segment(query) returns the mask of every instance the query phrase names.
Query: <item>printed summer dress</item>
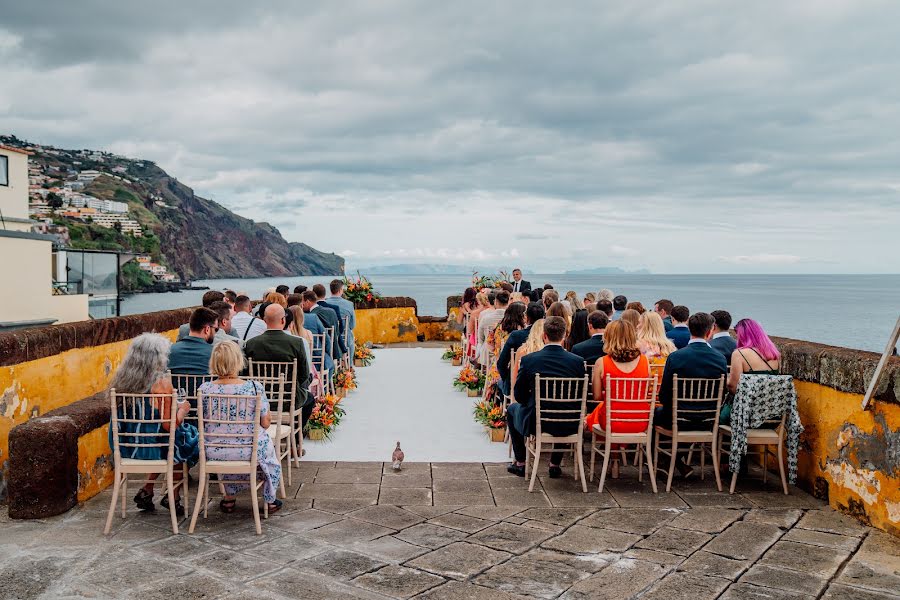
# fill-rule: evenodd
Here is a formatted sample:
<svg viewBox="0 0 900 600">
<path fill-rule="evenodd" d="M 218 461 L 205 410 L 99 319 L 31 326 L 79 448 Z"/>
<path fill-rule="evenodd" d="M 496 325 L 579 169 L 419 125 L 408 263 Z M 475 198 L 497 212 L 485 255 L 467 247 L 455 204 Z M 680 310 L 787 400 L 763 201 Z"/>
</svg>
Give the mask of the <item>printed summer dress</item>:
<svg viewBox="0 0 900 600">
<path fill-rule="evenodd" d="M 264 502 L 275 503 L 277 489 L 280 481 L 282 468 L 271 439 L 267 431 L 257 423 L 252 426 L 260 427 L 257 445 L 257 453 L 258 469 L 264 477 L 263 494 Z M 238 384 L 216 384 L 212 382 L 203 383 L 198 390 L 207 398 L 210 404 L 204 403 L 204 418 L 209 418 L 209 406 L 216 406 L 216 395 L 240 395 L 255 396 L 261 393 L 262 399 L 260 416 L 269 413 L 268 400 L 261 384 L 251 380 Z M 252 439 L 252 431 L 249 424 L 214 424 L 204 423 L 204 433 L 209 438 L 217 433 L 246 434 L 246 438 L 230 438 L 248 444 Z M 228 448 L 206 446 L 206 456 L 208 460 L 246 460 L 250 458 L 246 448 Z M 252 418 L 252 411 L 256 408 L 249 403 L 241 412 L 230 416 L 237 420 L 247 420 Z M 234 484 L 224 483 L 227 495 L 233 495 L 249 487 L 246 483 Z M 242 475 L 221 475 L 223 481 L 243 479 Z"/>
</svg>

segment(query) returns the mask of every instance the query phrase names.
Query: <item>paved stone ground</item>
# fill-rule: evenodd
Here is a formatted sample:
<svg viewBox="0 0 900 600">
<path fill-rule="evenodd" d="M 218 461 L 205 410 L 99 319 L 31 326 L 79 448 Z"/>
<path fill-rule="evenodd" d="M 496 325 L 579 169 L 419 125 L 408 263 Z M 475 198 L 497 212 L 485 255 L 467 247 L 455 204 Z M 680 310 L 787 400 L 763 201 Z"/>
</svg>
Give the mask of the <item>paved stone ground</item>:
<svg viewBox="0 0 900 600">
<path fill-rule="evenodd" d="M 380 463 L 305 463 L 296 477 L 283 510 L 263 523 L 263 535 L 256 536 L 245 497 L 234 514 L 224 516 L 215 505 L 193 534 L 171 535 L 167 510 L 142 515 L 130 508 L 126 520 L 116 516 L 112 535 L 102 536 L 109 491 L 61 517 L 39 522 L 14 522 L 0 515 L 0 598 L 274 599 L 279 598 L 351 599 L 508 600 L 521 597 L 579 599 L 773 599 L 818 598 L 856 600 L 900 598 L 900 540 L 836 513 L 797 488 L 786 497 L 774 486 L 748 480 L 734 496 L 716 492 L 712 480 L 679 482 L 672 493 L 654 494 L 627 469 L 601 496 L 593 485 L 585 495 L 572 479 L 542 480 L 532 495 L 521 479 L 507 474 L 503 464 L 408 464 L 399 475 Z"/>
</svg>

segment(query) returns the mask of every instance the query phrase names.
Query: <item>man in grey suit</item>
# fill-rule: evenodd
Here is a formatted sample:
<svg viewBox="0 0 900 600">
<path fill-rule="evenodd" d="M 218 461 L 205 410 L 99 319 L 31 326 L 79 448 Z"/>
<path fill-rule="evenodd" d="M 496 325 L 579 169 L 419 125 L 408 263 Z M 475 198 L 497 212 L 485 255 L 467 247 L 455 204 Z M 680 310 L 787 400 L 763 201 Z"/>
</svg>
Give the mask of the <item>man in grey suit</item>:
<svg viewBox="0 0 900 600">
<path fill-rule="evenodd" d="M 716 310 L 709 314 L 715 319 L 712 337 L 709 342 L 710 346 L 724 355 L 727 364 L 730 366 L 731 357 L 736 348 L 736 342 L 729 332 L 732 321 L 732 316 L 726 310 Z"/>
<path fill-rule="evenodd" d="M 343 281 L 339 279 L 335 279 L 331 281 L 329 286 L 331 295 L 328 299 L 328 303 L 338 307 L 340 311 L 342 320 L 348 319 L 349 330 L 347 332 L 348 348 L 348 352 L 353 352 L 355 347 L 355 339 L 353 333 L 356 325 L 355 308 L 354 303 L 344 298 L 343 299 L 344 287 Z"/>
</svg>

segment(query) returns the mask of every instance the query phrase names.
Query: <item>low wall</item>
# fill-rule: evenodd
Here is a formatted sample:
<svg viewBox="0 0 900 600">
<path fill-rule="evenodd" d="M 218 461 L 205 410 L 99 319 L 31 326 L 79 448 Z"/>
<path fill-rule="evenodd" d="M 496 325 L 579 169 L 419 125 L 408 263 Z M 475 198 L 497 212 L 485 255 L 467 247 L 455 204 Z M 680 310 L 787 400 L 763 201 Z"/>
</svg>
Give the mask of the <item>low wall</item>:
<svg viewBox="0 0 900 600">
<path fill-rule="evenodd" d="M 419 316 L 415 299 L 406 297 L 390 297 L 367 303 L 356 303 L 356 327 L 353 333 L 357 342 L 377 344 L 412 343 L 419 341 L 459 341 L 460 334 L 451 327 L 451 323 L 455 323 L 455 312 L 451 317 Z"/>
<path fill-rule="evenodd" d="M 104 390 L 133 338 L 146 331 L 159 331 L 174 341 L 177 327 L 188 320 L 190 308 L 124 317 L 88 321 L 0 333 L 0 501 L 8 496 L 9 440 L 12 429 L 33 419 L 41 419 L 51 413 Z M 79 459 L 78 492 L 82 500 L 102 490 L 110 479 L 102 468 L 104 455 L 109 455 L 108 443 L 98 443 L 101 434 L 97 433 L 78 441 L 84 450 Z"/>
</svg>

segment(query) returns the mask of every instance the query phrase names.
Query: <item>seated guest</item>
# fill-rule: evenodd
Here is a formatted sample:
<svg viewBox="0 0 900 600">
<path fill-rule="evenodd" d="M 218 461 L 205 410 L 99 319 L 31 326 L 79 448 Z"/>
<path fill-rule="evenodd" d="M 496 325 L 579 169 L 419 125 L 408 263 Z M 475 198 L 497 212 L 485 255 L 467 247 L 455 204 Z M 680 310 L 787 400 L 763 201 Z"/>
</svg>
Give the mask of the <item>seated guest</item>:
<svg viewBox="0 0 900 600">
<path fill-rule="evenodd" d="M 606 377 L 645 379 L 649 378 L 649 360 L 639 351 L 636 330 L 629 321 L 621 319 L 609 324 L 606 330 L 604 343 L 606 354 L 594 364 L 592 376 L 593 398 L 601 401 L 585 420 L 585 429 L 590 432 L 596 423 L 606 429 Z M 650 404 L 621 403 L 612 402 L 611 415 L 614 419 L 632 419 L 636 416 L 627 412 L 616 412 L 617 407 L 622 411 L 643 409 L 647 411 L 648 419 L 643 421 L 630 421 L 613 423 L 613 433 L 641 433 L 647 430 L 649 419 Z M 619 386 L 614 387 L 614 392 L 621 400 L 632 400 L 647 397 L 648 391 L 644 385 Z M 618 478 L 618 452 L 612 456 L 612 477 Z"/>
<path fill-rule="evenodd" d="M 172 347 L 168 356 L 168 368 L 173 374 L 203 375 L 208 373 L 209 358 L 211 354 L 219 316 L 216 312 L 208 308 L 201 307 L 194 310 L 189 321 L 189 335 L 178 340 Z"/>
<path fill-rule="evenodd" d="M 612 302 L 614 310 L 611 320 L 612 321 L 618 320 L 621 316 L 622 312 L 626 309 L 628 301 L 626 296 L 622 295 L 619 295 L 614 298 Z"/>
<path fill-rule="evenodd" d="M 725 356 L 728 364 L 731 365 L 731 357 L 737 346 L 735 340 L 731 337 L 729 330 L 731 326 L 732 320 L 730 313 L 724 310 L 714 310 L 711 314 L 715 321 L 712 338 L 710 341 L 710 346 L 717 350 Z"/>
<path fill-rule="evenodd" d="M 171 381 L 166 374 L 167 365 L 172 344 L 163 336 L 153 333 L 144 333 L 134 339 L 128 349 L 124 358 L 113 376 L 109 387 L 119 393 L 134 394 L 172 394 L 174 390 Z M 176 411 L 176 423 L 174 461 L 177 466 L 187 462 L 192 467 L 199 459 L 199 435 L 196 427 L 184 422 L 190 409 L 188 402 L 180 402 L 176 408 L 167 400 L 160 406 L 152 406 L 150 398 L 144 398 L 147 414 L 154 414 L 154 418 L 170 418 L 172 409 Z M 159 434 L 160 438 L 167 439 L 169 430 L 167 424 L 153 424 L 120 422 L 118 429 L 119 443 L 143 443 L 145 439 L 143 435 L 135 437 L 135 434 Z M 126 459 L 163 460 L 167 459 L 165 447 L 152 447 L 120 446 L 121 457 Z M 149 474 L 148 481 L 133 499 L 140 511 L 151 511 L 155 509 L 153 501 L 154 483 L 159 474 Z M 180 500 L 180 485 L 175 491 L 175 513 L 180 516 L 184 514 L 184 508 Z M 182 470 L 177 467 L 173 472 L 174 480 L 181 480 Z M 170 510 L 168 496 L 164 495 L 160 504 Z M 110 428 L 109 441 L 112 449 L 114 432 Z M 119 418 L 132 418 L 126 417 L 120 405 Z"/>
<path fill-rule="evenodd" d="M 638 348 L 648 359 L 651 366 L 664 365 L 669 355 L 676 351 L 674 343 L 666 336 L 662 319 L 658 313 L 648 311 L 641 315 L 638 330 Z M 657 371 L 657 378 L 661 382 L 662 371 Z"/>
<path fill-rule="evenodd" d="M 478 324 L 481 312 L 493 309 L 486 293 L 479 291 L 476 295 L 476 306 L 470 311 L 466 334 L 468 341 L 468 346 L 470 355 L 469 359 L 476 359 L 478 328 Z"/>
<path fill-rule="evenodd" d="M 231 307 L 226 301 L 219 301 L 211 304 L 209 308 L 216 312 L 219 317 L 217 324 L 213 343 L 214 345 L 225 341 L 236 343 L 242 348 L 244 342 L 238 338 L 225 333 L 233 328 L 231 324 L 233 312 Z"/>
<path fill-rule="evenodd" d="M 295 379 L 298 387 L 294 390 L 285 387 L 288 398 L 293 400 L 295 408 L 301 408 L 304 426 L 312 411 L 314 400 L 307 392 L 311 377 L 304 345 L 300 339 L 291 335 L 284 331 L 285 311 L 279 304 L 272 303 L 265 311 L 264 318 L 267 327 L 267 331 L 247 342 L 245 346 L 245 353 L 248 359 L 256 361 L 289 362 L 297 359 L 297 371 Z"/>
<path fill-rule="evenodd" d="M 217 395 L 261 396 L 259 424 L 253 425 L 259 428 L 257 446 L 252 450 L 246 447 L 224 447 L 214 443 L 218 441 L 225 442 L 222 434 L 232 435 L 239 434 L 246 437 L 231 437 L 226 441 L 231 444 L 250 444 L 253 434 L 251 425 L 220 423 L 204 423 L 204 431 L 207 441 L 205 451 L 207 460 L 225 460 L 248 461 L 250 451 L 257 452 L 258 468 L 263 480 L 263 498 L 270 514 L 278 511 L 283 503 L 275 497 L 279 486 L 282 466 L 267 430 L 271 423 L 268 401 L 262 385 L 256 381 L 239 378 L 239 373 L 245 368 L 244 357 L 235 344 L 219 344 L 213 350 L 209 366 L 210 373 L 216 376 L 215 380 L 203 383 L 198 391 L 209 398 L 203 405 L 203 415 L 207 420 L 216 416 Z M 225 494 L 219 505 L 223 512 L 230 513 L 234 511 L 236 503 L 236 494 L 250 487 L 245 483 L 229 483 L 229 481 L 246 479 L 246 475 L 233 474 L 223 474 L 218 476 L 225 488 Z M 238 420 L 249 420 L 256 406 L 248 403 L 237 403 L 238 414 L 229 415 Z M 284 312 L 280 306 L 274 305 L 267 309 L 266 314 L 279 309 Z M 253 338 L 252 344 L 269 333 Z M 279 329 L 274 334 L 289 337 Z"/>
<path fill-rule="evenodd" d="M 596 295 L 592 292 L 587 292 L 584 296 L 583 303 L 587 309 L 587 305 L 592 303 L 596 305 Z"/>
<path fill-rule="evenodd" d="M 477 291 L 472 287 L 467 287 L 464 291 L 459 309 L 456 314 L 456 323 L 459 325 L 463 325 L 466 318 L 476 306 L 476 299 Z"/>
<path fill-rule="evenodd" d="M 558 301 L 551 304 L 547 309 L 546 316 L 557 316 L 563 318 L 566 324 L 566 335 L 568 336 L 571 327 L 572 317 L 568 303 Z"/>
<path fill-rule="evenodd" d="M 600 299 L 597 303 L 597 310 L 605 313 L 610 321 L 614 312 L 612 302 L 608 300 L 604 299 Z"/>
<path fill-rule="evenodd" d="M 331 344 L 331 338 L 322 321 L 315 312 L 317 305 L 317 299 L 315 294 L 312 290 L 308 290 L 302 293 L 301 307 L 304 312 L 304 328 L 312 334 L 324 335 L 325 344 L 324 348 L 314 344 L 313 349 L 313 358 L 317 365 L 320 360 L 324 360 L 324 364 L 325 372 L 321 374 L 323 379 L 333 373 L 334 367 L 333 359 L 327 350 Z M 324 352 L 324 359 L 321 354 Z"/>
<path fill-rule="evenodd" d="M 673 327 L 671 315 L 674 305 L 672 301 L 667 299 L 659 299 L 654 306 L 654 311 L 658 313 L 662 319 L 665 331 L 668 333 Z"/>
<path fill-rule="evenodd" d="M 513 285 L 505 281 L 499 283 L 499 287 L 500 289 L 509 293 L 512 294 L 514 290 Z"/>
<path fill-rule="evenodd" d="M 250 315 L 251 307 L 251 301 L 249 297 L 245 295 L 239 295 L 236 299 L 234 308 L 235 312 L 231 322 L 233 330 L 237 333 L 237 338 L 245 342 L 262 333 L 266 330 L 265 324 L 260 318 Z"/>
<path fill-rule="evenodd" d="M 314 364 L 313 357 L 313 338 L 311 332 L 306 329 L 304 324 L 305 318 L 302 307 L 297 304 L 288 308 L 294 318 L 291 325 L 287 331 L 290 335 L 300 338 L 303 343 L 310 372 L 311 384 L 307 387 L 311 391 L 314 389 L 318 390 L 318 386 L 322 380 Z M 291 296 L 300 296 L 293 293 Z"/>
<path fill-rule="evenodd" d="M 584 309 L 579 309 L 574 311 L 572 318 L 572 324 L 564 345 L 567 350 L 571 351 L 575 345 L 581 343 L 590 338 L 590 334 L 588 324 L 588 312 Z"/>
<path fill-rule="evenodd" d="M 593 366 L 597 359 L 605 355 L 604 346 L 604 332 L 609 322 L 606 314 L 599 311 L 594 311 L 588 315 L 588 331 L 590 335 L 588 339 L 577 344 L 572 347 L 572 353 L 582 357 L 589 366 Z"/>
<path fill-rule="evenodd" d="M 308 287 L 304 285 L 298 285 L 293 289 L 294 294 L 298 294 L 302 295 L 305 291 L 307 291 Z"/>
<path fill-rule="evenodd" d="M 505 291 L 501 291 L 495 295 L 493 309 L 483 311 L 479 316 L 478 321 L 478 330 L 476 356 L 479 364 L 484 365 L 488 363 L 490 350 L 487 343 L 488 334 L 499 324 L 503 317 L 509 302 L 509 293 Z"/>
<path fill-rule="evenodd" d="M 257 315 L 262 318 L 268 306 L 272 304 L 277 304 L 286 309 L 288 305 L 286 297 L 277 291 L 275 292 L 268 292 L 265 296 L 262 303 L 257 308 Z M 286 312 L 286 327 L 290 326 L 292 318 L 290 314 Z"/>
<path fill-rule="evenodd" d="M 597 302 L 604 301 L 608 301 L 612 306 L 612 302 L 615 295 L 613 291 L 608 289 L 601 289 L 597 294 Z"/>
<path fill-rule="evenodd" d="M 316 314 L 326 323 L 326 327 L 334 327 L 334 333 L 337 338 L 334 344 L 334 358 L 339 361 L 348 350 L 347 346 L 343 339 L 345 330 L 340 308 L 326 301 L 326 290 L 323 284 L 317 284 L 312 286 L 317 298 L 317 305 L 323 309 Z M 329 312 L 333 317 L 329 317 Z"/>
<path fill-rule="evenodd" d="M 526 307 L 525 316 L 525 328 L 510 333 L 500 352 L 497 363 L 497 368 L 500 375 L 501 383 L 501 391 L 505 394 L 509 394 L 511 389 L 511 373 L 513 366 L 511 363 L 511 356 L 513 351 L 518 351 L 528 338 L 534 324 L 544 318 L 545 312 L 542 304 L 536 302 L 532 302 Z"/>
<path fill-rule="evenodd" d="M 352 353 L 355 347 L 355 340 L 353 331 L 356 326 L 356 321 L 355 304 L 343 297 L 345 291 L 342 279 L 335 279 L 330 282 L 329 287 L 330 295 L 327 302 L 339 309 L 344 329 L 349 325 L 349 330 L 346 331 L 345 336 L 347 338 L 346 351 Z"/>
<path fill-rule="evenodd" d="M 736 348 L 731 357 L 731 366 L 728 381 L 728 388 L 732 393 L 736 391 L 742 374 L 754 374 L 775 375 L 779 374 L 781 365 L 780 352 L 759 323 L 752 319 L 741 319 L 734 328 L 737 336 Z"/>
<path fill-rule="evenodd" d="M 214 290 L 209 290 L 203 294 L 202 301 L 202 306 L 208 308 L 212 303 L 224 300 L 224 293 Z M 179 327 L 178 336 L 178 340 L 188 336 L 189 332 L 189 323 L 185 323 Z M 228 333 L 231 334 L 230 330 Z"/>
<path fill-rule="evenodd" d="M 524 477 L 525 473 L 524 461 L 526 453 L 525 438 L 534 434 L 536 429 L 535 388 L 535 376 L 539 374 L 548 377 L 585 377 L 583 358 L 563 350 L 562 343 L 566 334 L 566 323 L 561 317 L 546 317 L 544 324 L 544 340 L 546 344 L 542 350 L 526 355 L 521 360 L 518 375 L 514 389 L 516 403 L 509 405 L 507 415 L 510 435 L 515 461 L 507 467 L 510 473 Z M 552 435 L 564 436 L 576 433 L 578 425 L 560 424 L 548 422 L 542 425 L 542 431 Z M 561 476 L 561 466 L 562 452 L 552 452 L 550 457 L 549 478 L 557 478 Z M 559 409 L 568 409 L 568 405 L 555 405 Z"/>
<path fill-rule="evenodd" d="M 288 309 L 295 306 L 300 306 L 302 299 L 302 293 L 293 293 L 286 296 L 287 306 Z"/>
<path fill-rule="evenodd" d="M 231 290 L 224 290 L 224 296 L 223 300 L 226 301 L 233 309 L 235 301 L 238 295 L 237 293 Z"/>
<path fill-rule="evenodd" d="M 573 313 L 578 310 L 581 310 L 585 307 L 574 290 L 568 290 L 565 295 L 565 301 L 569 303 L 572 314 Z"/>
<path fill-rule="evenodd" d="M 559 295 L 555 290 L 551 289 L 545 289 L 542 294 L 542 300 L 545 310 L 549 310 L 550 306 L 554 303 L 559 301 Z"/>
<path fill-rule="evenodd" d="M 526 306 L 521 303 L 510 303 L 505 312 L 500 322 L 488 336 L 487 346 L 490 353 L 489 360 L 496 363 L 510 335 L 518 331 L 523 331 L 526 324 L 525 320 Z M 504 390 L 499 370 L 489 369 L 484 389 L 484 398 L 493 398 L 497 392 L 502 397 Z"/>
<path fill-rule="evenodd" d="M 515 268 L 512 272 L 513 281 L 511 282 L 513 286 L 513 292 L 519 292 L 526 296 L 530 296 L 532 289 L 530 282 L 523 279 L 521 270 L 519 268 Z"/>
<path fill-rule="evenodd" d="M 691 334 L 689 330 L 688 322 L 690 315 L 690 311 L 687 306 L 680 305 L 674 306 L 671 313 L 673 324 L 673 328 L 666 333 L 667 337 L 673 341 L 677 349 L 685 348 L 688 344 L 691 338 Z"/>
<path fill-rule="evenodd" d="M 282 295 L 286 297 L 290 291 L 290 290 L 289 286 L 285 285 L 281 284 L 283 285 L 280 285 L 275 288 L 275 292 Z"/>
<path fill-rule="evenodd" d="M 639 315 L 643 314 L 646 310 L 640 301 L 631 301 L 626 306 L 626 310 L 635 310 Z"/>
<path fill-rule="evenodd" d="M 585 303 L 585 309 L 588 313 L 589 314 L 594 311 L 598 309 L 595 302 L 587 302 L 589 303 Z"/>
<path fill-rule="evenodd" d="M 700 312 L 690 316 L 688 323 L 690 338 L 687 346 L 672 353 L 666 363 L 658 396 L 658 406 L 654 419 L 654 424 L 668 429 L 672 428 L 672 401 L 674 394 L 674 376 L 677 375 L 681 378 L 716 378 L 726 374 L 728 370 L 724 357 L 717 351 L 710 347 L 707 340 L 711 337 L 714 318 L 706 313 Z M 694 472 L 679 456 L 675 465 L 684 478 Z M 680 429 L 689 430 L 692 426 L 688 424 L 680 425 Z M 676 322 L 680 315 L 676 313 L 672 316 Z M 673 311 L 680 308 L 676 306 Z"/>
<path fill-rule="evenodd" d="M 620 320 L 626 320 L 632 324 L 632 325 L 636 330 L 639 325 L 640 321 L 640 315 L 637 310 L 631 309 L 627 309 L 622 311 L 620 315 Z"/>
<path fill-rule="evenodd" d="M 521 363 L 521 359 L 531 353 L 540 351 L 545 345 L 543 333 L 545 320 L 542 318 L 535 321 L 531 327 L 527 338 L 516 352 L 516 360 L 511 364 L 510 383 L 510 390 L 514 389 Z"/>
</svg>

